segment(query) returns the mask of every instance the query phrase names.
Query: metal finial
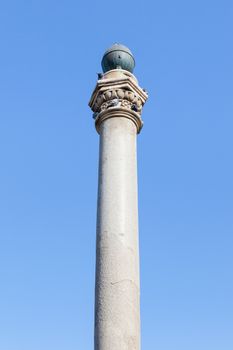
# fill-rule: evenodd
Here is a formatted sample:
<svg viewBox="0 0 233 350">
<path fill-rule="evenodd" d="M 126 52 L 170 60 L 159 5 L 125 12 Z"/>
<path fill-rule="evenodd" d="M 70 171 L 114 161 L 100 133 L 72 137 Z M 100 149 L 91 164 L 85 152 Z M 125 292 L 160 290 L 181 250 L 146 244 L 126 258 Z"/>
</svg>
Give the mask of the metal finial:
<svg viewBox="0 0 233 350">
<path fill-rule="evenodd" d="M 110 70 L 115 69 L 121 69 L 126 70 L 132 73 L 135 66 L 135 61 L 132 52 L 125 46 L 121 44 L 116 43 L 108 49 L 105 53 L 102 59 L 101 65 L 102 65 L 103 72 L 105 73 Z"/>
</svg>

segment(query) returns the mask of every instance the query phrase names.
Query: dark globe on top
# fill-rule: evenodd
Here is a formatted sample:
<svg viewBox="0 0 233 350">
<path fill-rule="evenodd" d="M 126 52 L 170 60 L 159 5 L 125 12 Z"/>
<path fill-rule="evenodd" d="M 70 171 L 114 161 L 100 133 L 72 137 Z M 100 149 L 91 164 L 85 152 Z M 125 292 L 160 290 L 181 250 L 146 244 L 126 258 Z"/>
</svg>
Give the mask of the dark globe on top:
<svg viewBox="0 0 233 350">
<path fill-rule="evenodd" d="M 126 70 L 132 73 L 135 66 L 135 61 L 133 56 L 131 52 L 126 46 L 119 44 L 115 44 L 107 50 L 104 55 L 101 63 L 104 74 L 108 71 L 115 69 L 121 69 Z"/>
</svg>

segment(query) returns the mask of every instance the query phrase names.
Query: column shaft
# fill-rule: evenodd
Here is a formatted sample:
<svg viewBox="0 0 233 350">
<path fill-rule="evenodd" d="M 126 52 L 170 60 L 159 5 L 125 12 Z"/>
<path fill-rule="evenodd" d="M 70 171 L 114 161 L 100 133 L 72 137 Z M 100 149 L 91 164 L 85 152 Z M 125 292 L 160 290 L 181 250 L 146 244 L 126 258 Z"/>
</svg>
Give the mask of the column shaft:
<svg viewBox="0 0 233 350">
<path fill-rule="evenodd" d="M 140 350 L 140 311 L 139 288 L 139 264 L 138 231 L 137 176 L 136 142 L 137 132 L 135 124 L 129 119 L 122 117 L 113 117 L 103 121 L 100 126 L 100 147 L 97 227 L 96 258 L 95 318 L 95 350 Z"/>
</svg>

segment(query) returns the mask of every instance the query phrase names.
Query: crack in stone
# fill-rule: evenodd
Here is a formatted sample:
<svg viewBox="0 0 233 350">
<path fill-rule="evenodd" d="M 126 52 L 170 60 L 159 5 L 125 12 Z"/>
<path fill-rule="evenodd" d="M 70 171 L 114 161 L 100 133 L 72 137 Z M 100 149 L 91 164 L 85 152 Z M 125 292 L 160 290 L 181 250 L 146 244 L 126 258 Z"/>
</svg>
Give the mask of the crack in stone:
<svg viewBox="0 0 233 350">
<path fill-rule="evenodd" d="M 113 282 L 111 282 L 111 285 L 115 285 L 123 282 L 129 282 L 133 284 L 137 289 L 139 289 L 137 285 L 136 286 L 135 282 L 130 279 L 124 279 L 119 281 Z"/>
</svg>

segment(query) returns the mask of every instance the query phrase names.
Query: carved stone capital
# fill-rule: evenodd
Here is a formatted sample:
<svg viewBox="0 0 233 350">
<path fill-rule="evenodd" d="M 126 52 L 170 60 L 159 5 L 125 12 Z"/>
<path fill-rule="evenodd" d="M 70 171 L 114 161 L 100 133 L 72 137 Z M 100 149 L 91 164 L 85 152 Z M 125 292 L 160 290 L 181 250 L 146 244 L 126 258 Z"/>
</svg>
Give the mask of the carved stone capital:
<svg viewBox="0 0 233 350">
<path fill-rule="evenodd" d="M 99 131 L 99 126 L 102 121 L 108 118 L 117 117 L 125 117 L 132 120 L 135 124 L 139 133 L 143 124 L 141 117 L 142 108 L 147 98 L 147 93 L 138 86 L 136 78 L 131 73 L 121 70 L 113 70 L 106 73 L 98 82 L 90 100 L 89 105 L 94 113 L 94 117 L 97 131 Z"/>
</svg>

